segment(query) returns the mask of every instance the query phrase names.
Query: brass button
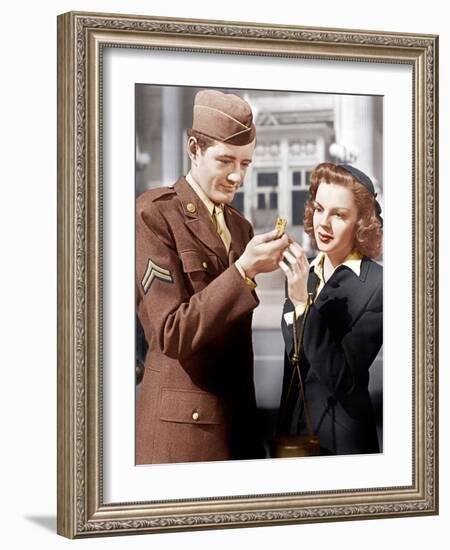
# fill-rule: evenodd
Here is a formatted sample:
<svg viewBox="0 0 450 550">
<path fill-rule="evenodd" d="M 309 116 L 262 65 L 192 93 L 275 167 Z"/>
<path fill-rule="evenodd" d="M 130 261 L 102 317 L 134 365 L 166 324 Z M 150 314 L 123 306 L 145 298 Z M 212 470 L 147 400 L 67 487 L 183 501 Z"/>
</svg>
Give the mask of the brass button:
<svg viewBox="0 0 450 550">
<path fill-rule="evenodd" d="M 202 264 L 203 268 L 206 269 L 207 269 L 208 265 L 207 261 L 203 261 Z"/>
<path fill-rule="evenodd" d="M 192 418 L 195 422 L 196 421 L 199 419 L 199 413 L 196 411 L 195 410 L 192 414 Z"/>
<path fill-rule="evenodd" d="M 192 203 L 188 203 L 186 207 L 188 212 L 191 213 L 195 213 L 196 211 L 196 206 Z"/>
</svg>

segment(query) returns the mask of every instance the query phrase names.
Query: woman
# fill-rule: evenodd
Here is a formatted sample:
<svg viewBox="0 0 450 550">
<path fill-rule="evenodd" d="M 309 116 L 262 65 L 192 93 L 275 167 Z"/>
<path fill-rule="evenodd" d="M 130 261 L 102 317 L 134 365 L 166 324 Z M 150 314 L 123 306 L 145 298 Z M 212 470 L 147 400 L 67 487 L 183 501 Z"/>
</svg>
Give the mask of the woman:
<svg viewBox="0 0 450 550">
<path fill-rule="evenodd" d="M 285 364 L 278 433 L 289 435 L 311 435 L 311 429 L 320 440 L 320 454 L 347 454 L 379 452 L 374 415 L 368 389 L 369 369 L 382 345 L 383 320 L 382 267 L 372 260 L 380 254 L 382 242 L 382 221 L 373 183 L 367 175 L 350 165 L 323 163 L 316 167 L 311 176 L 310 195 L 305 208 L 304 229 L 320 252 L 310 265 L 302 248 L 293 241 L 279 265 L 286 277 L 287 296 L 283 310 L 282 329 L 285 345 Z M 295 363 L 295 351 L 298 357 L 298 369 Z M 302 382 L 306 408 L 302 394 Z"/>
</svg>

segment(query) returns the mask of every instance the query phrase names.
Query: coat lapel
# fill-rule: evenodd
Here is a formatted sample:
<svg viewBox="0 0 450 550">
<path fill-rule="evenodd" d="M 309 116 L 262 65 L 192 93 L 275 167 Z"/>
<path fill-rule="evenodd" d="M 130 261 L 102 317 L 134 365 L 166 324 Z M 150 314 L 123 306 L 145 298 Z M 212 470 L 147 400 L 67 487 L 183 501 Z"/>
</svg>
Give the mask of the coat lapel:
<svg viewBox="0 0 450 550">
<path fill-rule="evenodd" d="M 215 254 L 220 260 L 224 266 L 228 265 L 227 253 L 222 241 L 215 229 L 209 213 L 206 207 L 195 192 L 183 177 L 178 180 L 174 188 L 181 201 L 185 218 L 185 224 L 194 237 Z"/>
<path fill-rule="evenodd" d="M 315 297 L 316 290 L 319 283 L 319 278 L 315 272 L 314 273 L 314 268 L 310 268 L 310 274 L 308 278 L 307 285 L 307 291 L 310 296 L 314 299 Z"/>
<path fill-rule="evenodd" d="M 331 301 L 339 302 L 343 305 L 345 304 L 350 326 L 354 323 L 365 309 L 366 303 L 370 296 L 370 289 L 366 281 L 367 275 L 370 268 L 370 260 L 364 256 L 361 263 L 360 276 L 356 275 L 348 266 L 339 266 L 335 271 L 326 284 L 320 294 L 318 300 L 322 306 Z"/>
</svg>

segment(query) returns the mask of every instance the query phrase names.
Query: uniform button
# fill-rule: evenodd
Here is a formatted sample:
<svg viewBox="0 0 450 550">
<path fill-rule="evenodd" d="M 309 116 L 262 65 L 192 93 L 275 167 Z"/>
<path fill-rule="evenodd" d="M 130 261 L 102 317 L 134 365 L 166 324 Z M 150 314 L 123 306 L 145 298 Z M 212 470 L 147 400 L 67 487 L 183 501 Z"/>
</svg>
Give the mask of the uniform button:
<svg viewBox="0 0 450 550">
<path fill-rule="evenodd" d="M 208 266 L 208 263 L 205 261 L 204 262 L 203 260 L 202 265 L 205 270 Z"/>
<path fill-rule="evenodd" d="M 195 410 L 192 414 L 192 418 L 195 422 L 196 421 L 199 419 L 199 413 L 196 411 Z"/>
<path fill-rule="evenodd" d="M 321 300 L 323 300 L 323 301 L 328 299 L 328 294 L 323 292 L 321 292 L 320 295 Z"/>
<path fill-rule="evenodd" d="M 192 203 L 188 203 L 186 207 L 188 212 L 190 213 L 194 213 L 196 212 L 196 208 L 194 204 Z"/>
</svg>

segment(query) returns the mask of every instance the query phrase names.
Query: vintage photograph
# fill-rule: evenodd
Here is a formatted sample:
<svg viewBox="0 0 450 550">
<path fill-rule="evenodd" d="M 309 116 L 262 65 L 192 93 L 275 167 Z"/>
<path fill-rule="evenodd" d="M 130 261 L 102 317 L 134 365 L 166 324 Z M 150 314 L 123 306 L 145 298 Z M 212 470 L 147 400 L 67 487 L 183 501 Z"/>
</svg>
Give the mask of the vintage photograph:
<svg viewBox="0 0 450 550">
<path fill-rule="evenodd" d="M 71 12 L 58 17 L 58 533 L 69 538 L 355 520 L 438 514 L 437 201 L 438 39 L 436 35 L 111 14 Z"/>
<path fill-rule="evenodd" d="M 136 233 L 136 464 L 152 464 L 315 456 L 374 454 L 383 452 L 383 100 L 382 96 L 135 84 Z"/>
</svg>

